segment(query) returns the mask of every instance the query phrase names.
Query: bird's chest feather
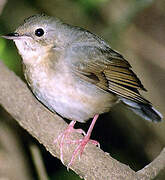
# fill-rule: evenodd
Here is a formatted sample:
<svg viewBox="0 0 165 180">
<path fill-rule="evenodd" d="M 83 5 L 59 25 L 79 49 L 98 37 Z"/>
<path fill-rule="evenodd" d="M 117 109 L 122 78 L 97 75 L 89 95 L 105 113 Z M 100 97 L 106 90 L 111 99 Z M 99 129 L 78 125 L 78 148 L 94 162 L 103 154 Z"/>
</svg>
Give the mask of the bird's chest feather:
<svg viewBox="0 0 165 180">
<path fill-rule="evenodd" d="M 76 120 L 80 122 L 84 122 L 88 119 L 93 117 L 95 114 L 99 113 L 107 112 L 111 106 L 115 103 L 116 99 L 114 96 L 106 92 L 87 82 L 84 82 L 80 79 L 75 77 L 68 69 L 62 66 L 56 71 L 51 72 L 47 68 L 39 67 L 31 69 L 25 70 L 25 78 L 27 79 L 28 83 L 36 97 L 45 105 L 51 110 L 57 112 L 62 116 L 68 119 L 72 120 Z"/>
</svg>

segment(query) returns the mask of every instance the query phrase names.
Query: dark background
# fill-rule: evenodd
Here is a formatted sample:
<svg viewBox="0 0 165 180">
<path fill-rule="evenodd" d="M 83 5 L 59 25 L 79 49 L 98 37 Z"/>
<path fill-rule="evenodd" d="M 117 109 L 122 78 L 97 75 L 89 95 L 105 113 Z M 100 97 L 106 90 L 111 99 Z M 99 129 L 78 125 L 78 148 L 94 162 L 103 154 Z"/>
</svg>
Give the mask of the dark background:
<svg viewBox="0 0 165 180">
<path fill-rule="evenodd" d="M 8 0 L 6 5 L 0 17 L 0 34 L 5 34 L 14 31 L 24 18 L 39 13 L 45 13 L 49 15 L 58 17 L 65 22 L 85 28 L 100 36 L 108 42 L 112 48 L 120 52 L 131 64 L 133 69 L 141 80 L 148 92 L 142 93 L 145 97 L 149 99 L 160 112 L 165 116 L 165 95 L 164 91 L 165 87 L 165 13 L 165 1 L 157 0 L 79 0 Z M 165 125 L 164 121 L 157 124 L 145 121 L 127 109 L 122 105 L 117 105 L 108 113 L 100 116 L 93 131 L 92 138 L 100 142 L 102 149 L 107 152 L 113 157 L 121 162 L 126 164 L 136 171 L 139 170 L 152 161 L 160 152 L 165 145 Z M 55 179 L 58 180 L 66 179 L 71 180 L 76 180 L 80 179 L 73 171 L 68 172 L 61 162 L 49 154 L 42 145 L 41 145 L 26 132 L 18 126 L 2 107 L 0 109 L 0 155 L 5 155 L 15 159 L 10 163 L 0 156 L 0 164 L 6 164 L 6 168 L 0 170 L 0 178 L 7 168 L 8 174 L 12 174 L 13 179 L 19 179 L 16 172 L 18 167 L 22 166 L 22 172 L 27 179 L 47 179 L 46 176 L 51 180 Z M 23 79 L 21 67 L 21 59 L 13 42 L 0 38 L 0 57 L 8 67 Z M 42 171 L 44 175 L 38 170 L 34 160 L 37 155 L 46 169 L 46 172 Z M 80 127 L 87 131 L 91 121 L 85 124 L 78 124 L 77 127 Z M 165 172 L 161 172 L 156 179 L 161 180 L 165 179 Z M 32 153 L 35 148 L 37 153 Z M 12 152 L 7 150 L 13 148 Z"/>
</svg>

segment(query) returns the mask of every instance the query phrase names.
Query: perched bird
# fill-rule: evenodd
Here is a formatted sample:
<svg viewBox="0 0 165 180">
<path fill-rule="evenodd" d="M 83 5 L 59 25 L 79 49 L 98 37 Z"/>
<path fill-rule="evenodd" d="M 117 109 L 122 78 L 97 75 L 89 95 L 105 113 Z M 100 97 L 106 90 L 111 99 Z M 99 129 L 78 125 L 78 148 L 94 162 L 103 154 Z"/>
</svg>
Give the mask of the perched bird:
<svg viewBox="0 0 165 180">
<path fill-rule="evenodd" d="M 77 140 L 78 145 L 73 154 L 68 167 L 73 163 L 74 159 L 78 153 L 82 154 L 86 144 L 90 141 L 95 145 L 99 145 L 98 141 L 90 140 L 90 136 L 95 123 L 99 115 L 109 111 L 113 105 L 119 102 L 123 102 L 125 105 L 143 118 L 150 121 L 157 122 L 161 121 L 162 116 L 157 110 L 153 108 L 152 104 L 139 94 L 139 90 L 146 90 L 139 79 L 132 70 L 131 66 L 125 58 L 117 52 L 111 49 L 111 48 L 103 39 L 92 33 L 82 28 L 73 26 L 62 22 L 58 19 L 54 17 L 50 17 L 46 15 L 34 15 L 24 20 L 24 23 L 18 27 L 14 33 L 11 33 L 3 37 L 14 41 L 22 58 L 24 74 L 29 86 L 36 97 L 40 101 L 52 111 L 56 112 L 65 118 L 72 120 L 68 127 L 54 142 L 60 142 L 61 158 L 63 162 L 63 145 L 71 132 L 76 131 L 84 135 L 83 139 Z M 93 119 L 87 134 L 81 129 L 77 130 L 73 128 L 76 121 L 84 123 L 91 118 Z"/>
</svg>

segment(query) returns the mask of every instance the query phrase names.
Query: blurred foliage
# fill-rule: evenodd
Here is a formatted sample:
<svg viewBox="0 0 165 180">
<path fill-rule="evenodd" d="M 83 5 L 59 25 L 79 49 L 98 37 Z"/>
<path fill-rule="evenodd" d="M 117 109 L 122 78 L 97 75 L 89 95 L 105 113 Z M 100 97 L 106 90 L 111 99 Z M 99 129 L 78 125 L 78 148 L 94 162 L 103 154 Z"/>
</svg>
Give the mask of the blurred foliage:
<svg viewBox="0 0 165 180">
<path fill-rule="evenodd" d="M 89 13 L 96 11 L 94 12 L 99 11 L 99 6 L 102 5 L 100 4 L 105 2 L 109 0 L 84 0 L 86 1 L 82 0 L 76 0 L 78 1 L 75 0 L 75 2 L 77 2 L 80 6 L 81 7 L 85 10 L 86 13 L 91 14 Z"/>
<path fill-rule="evenodd" d="M 63 20 L 68 23 L 83 27 L 99 35 L 108 41 L 113 48 L 118 49 L 130 58 L 129 58 L 134 70 L 146 85 L 150 95 L 146 95 L 154 104 L 158 106 L 162 113 L 165 114 L 164 106 L 165 106 L 164 98 L 165 78 L 165 64 L 160 64 L 160 60 L 164 60 L 165 55 L 163 50 L 165 45 L 164 35 L 165 25 L 165 11 L 164 13 L 165 1 L 156 0 L 127 0 L 123 1 L 119 0 L 36 0 L 8 0 L 6 5 L 0 18 L 0 34 L 5 34 L 11 32 L 22 22 L 24 18 L 37 13 L 45 13 L 49 15 L 55 16 Z M 165 144 L 165 140 L 164 123 L 158 124 L 151 124 L 141 119 L 121 105 L 114 107 L 112 112 L 101 116 L 98 121 L 91 137 L 99 141 L 103 150 L 110 153 L 112 157 L 130 166 L 135 170 L 142 168 L 155 158 Z M 38 145 L 41 149 L 48 174 L 51 180 L 56 179 L 69 179 L 75 180 L 80 179 L 76 174 L 71 171 L 67 172 L 66 168 L 64 168 L 60 161 L 51 156 L 44 148 Z M 0 38 L 0 57 L 9 68 L 22 77 L 21 64 L 20 57 L 13 42 Z M 84 125 L 78 124 L 77 126 L 86 130 L 89 126 L 90 122 L 88 122 Z M 165 178 L 165 173 L 163 173 L 157 178 L 160 180 Z M 37 142 L 32 137 L 30 141 Z M 25 155 L 30 158 L 28 153 Z M 143 41 L 147 43 L 144 46 Z"/>
<path fill-rule="evenodd" d="M 21 65 L 19 60 L 18 62 L 18 58 L 20 61 L 20 57 L 18 57 L 18 53 L 16 51 L 14 45 L 13 47 L 13 43 L 5 43 L 7 42 L 3 39 L 0 39 L 0 59 L 2 59 L 5 64 L 18 75 L 21 76 L 22 76 Z M 5 52 L 7 51 L 8 53 Z"/>
<path fill-rule="evenodd" d="M 134 1 L 130 1 L 128 5 L 127 10 L 124 14 L 120 14 L 120 16 L 113 21 L 112 22 L 112 27 L 110 30 L 109 27 L 104 31 L 106 34 L 107 37 L 109 34 L 111 38 L 112 36 L 111 41 L 113 43 L 118 43 L 119 41 L 119 39 L 118 39 L 122 32 L 125 32 L 125 30 L 135 19 L 138 14 L 138 13 L 142 12 L 142 11 L 150 6 L 151 6 L 154 1 L 152 0 L 132 0 Z"/>
</svg>

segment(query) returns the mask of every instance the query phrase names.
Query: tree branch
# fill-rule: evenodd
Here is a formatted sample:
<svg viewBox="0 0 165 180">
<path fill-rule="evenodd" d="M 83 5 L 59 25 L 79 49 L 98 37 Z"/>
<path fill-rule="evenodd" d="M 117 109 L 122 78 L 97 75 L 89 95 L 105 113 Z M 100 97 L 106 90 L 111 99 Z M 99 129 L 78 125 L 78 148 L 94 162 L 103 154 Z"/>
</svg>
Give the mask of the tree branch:
<svg viewBox="0 0 165 180">
<path fill-rule="evenodd" d="M 20 138 L 18 134 L 15 133 L 15 129 L 12 128 L 16 126 L 12 126 L 8 124 L 10 123 L 6 123 L 6 119 L 2 120 L 2 117 L 0 117 L 0 180 L 22 180 L 20 179 L 27 180 L 32 180 L 33 178 L 30 167 L 29 163 L 26 158 L 25 156 L 25 152 L 23 150 L 22 143 L 20 142 Z"/>
<path fill-rule="evenodd" d="M 139 175 L 143 177 L 143 176 L 147 179 L 151 179 L 155 178 L 156 174 L 157 176 L 159 172 L 165 168 L 165 148 L 164 148 L 158 157 L 154 160 L 148 165 L 146 166 L 142 169 L 137 172 L 137 175 Z"/>
<path fill-rule="evenodd" d="M 0 0 L 0 16 L 1 14 L 3 9 L 7 1 L 8 0 Z"/>
<path fill-rule="evenodd" d="M 34 137 L 54 156 L 58 158 L 60 157 L 59 145 L 53 144 L 54 139 L 67 127 L 67 123 L 61 118 L 57 115 L 51 112 L 39 102 L 36 99 L 32 94 L 23 81 L 12 72 L 0 61 L 0 103 L 11 115 L 16 121 Z M 112 158 L 109 154 L 104 152 L 100 149 L 91 144 L 88 144 L 80 160 L 76 158 L 71 168 L 81 177 L 87 180 L 95 179 L 96 180 L 105 180 L 109 179 L 113 180 L 124 179 L 131 179 L 131 180 L 140 178 L 147 179 L 155 177 L 161 169 L 165 168 L 165 155 L 164 151 L 149 166 L 136 173 L 129 167 L 123 164 Z M 77 145 L 72 144 L 67 147 L 64 147 L 64 162 L 68 165 L 72 153 L 76 146 Z M 81 138 L 82 136 L 76 133 L 70 138 Z M 154 168 L 157 168 L 157 170 L 153 171 Z M 160 161 L 161 162 L 161 166 L 159 166 Z M 162 160 L 160 160 L 160 156 Z"/>
</svg>

